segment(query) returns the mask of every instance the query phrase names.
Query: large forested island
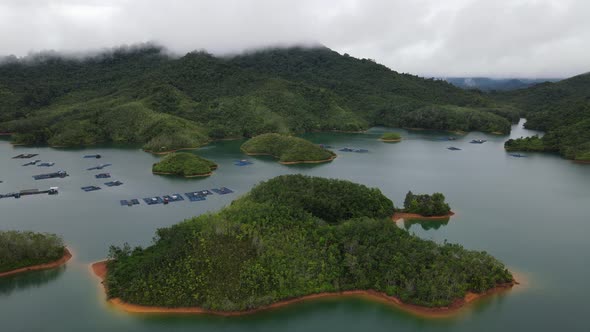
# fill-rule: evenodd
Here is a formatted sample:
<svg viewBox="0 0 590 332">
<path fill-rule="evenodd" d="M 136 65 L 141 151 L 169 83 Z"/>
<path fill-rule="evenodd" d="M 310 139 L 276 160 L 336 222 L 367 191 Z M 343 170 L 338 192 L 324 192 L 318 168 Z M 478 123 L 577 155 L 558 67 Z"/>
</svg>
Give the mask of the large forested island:
<svg viewBox="0 0 590 332">
<path fill-rule="evenodd" d="M 224 314 L 249 312 L 305 296 L 341 292 L 345 294 L 363 292 L 394 302 L 435 310 L 443 310 L 460 306 L 467 293 L 485 293 L 492 290 L 513 285 L 513 277 L 503 264 L 484 252 L 469 251 L 456 244 L 440 244 L 419 238 L 396 226 L 390 218 L 394 211 L 394 204 L 378 190 L 346 181 L 286 174 L 261 183 L 249 193 L 217 213 L 204 215 L 158 230 L 153 244 L 146 248 L 110 247 L 110 261 L 93 264 L 96 273 L 104 273 L 104 284 L 109 298 L 115 303 L 142 311 L 210 312 Z"/>
<path fill-rule="evenodd" d="M 177 175 L 187 177 L 192 177 L 207 176 L 211 175 L 213 170 L 217 169 L 218 164 L 189 152 L 178 152 L 166 155 L 163 159 L 152 165 L 152 171 L 154 174 L 173 175 Z"/>
<path fill-rule="evenodd" d="M 0 133 L 12 133 L 14 143 L 60 146 L 86 145 L 104 142 L 142 143 L 147 151 L 158 152 L 197 147 L 218 138 L 250 137 L 269 132 L 292 134 L 322 130 L 359 131 L 375 125 L 399 127 L 469 131 L 475 130 L 506 133 L 510 132 L 510 122 L 518 119 L 518 111 L 503 106 L 481 92 L 465 91 L 443 81 L 398 73 L 369 59 L 358 59 L 323 47 L 307 48 L 298 47 L 269 49 L 230 57 L 217 57 L 204 52 L 193 52 L 177 57 L 171 57 L 160 46 L 146 45 L 142 47 L 119 49 L 81 59 L 63 57 L 49 53 L 36 54 L 23 58 L 7 57 L 0 60 Z"/>
<path fill-rule="evenodd" d="M 554 83 L 549 82 L 537 85 L 530 88 L 503 93 L 497 93 L 492 96 L 499 102 L 522 110 L 522 115 L 527 118 L 525 128 L 547 131 L 542 138 L 535 137 L 517 139 L 506 141 L 505 148 L 510 151 L 538 151 L 557 152 L 567 158 L 590 163 L 590 74 L 584 74 Z"/>
<path fill-rule="evenodd" d="M 336 156 L 333 152 L 301 138 L 273 133 L 259 135 L 250 139 L 241 146 L 242 151 L 249 155 L 269 155 L 278 159 L 280 163 L 286 164 L 309 163 L 318 163 L 332 161 Z"/>
<path fill-rule="evenodd" d="M 46 269 L 56 267 L 61 265 L 71 258 L 71 255 L 65 246 L 62 239 L 55 234 L 13 231 L 0 231 L 0 277 L 6 276 L 29 271 Z"/>
</svg>

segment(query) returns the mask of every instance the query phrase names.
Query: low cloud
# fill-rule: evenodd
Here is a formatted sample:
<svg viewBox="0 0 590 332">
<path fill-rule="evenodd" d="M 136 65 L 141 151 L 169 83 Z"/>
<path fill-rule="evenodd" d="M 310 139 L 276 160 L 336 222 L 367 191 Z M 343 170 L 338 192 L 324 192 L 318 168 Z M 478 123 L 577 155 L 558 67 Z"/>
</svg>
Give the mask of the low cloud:
<svg viewBox="0 0 590 332">
<path fill-rule="evenodd" d="M 371 58 L 397 71 L 429 76 L 555 77 L 565 77 L 590 71 L 590 21 L 586 16 L 590 11 L 590 2 L 583 0 L 406 0 L 305 0 L 293 1 L 271 0 L 162 1 L 158 0 L 63 0 L 45 1 L 23 0 L 3 0 L 0 7 L 0 54 L 21 56 L 45 50 L 74 53 L 152 41 L 180 54 L 202 48 L 216 54 L 234 53 L 272 45 L 313 44 L 320 43 L 337 51 L 358 57 Z"/>
</svg>

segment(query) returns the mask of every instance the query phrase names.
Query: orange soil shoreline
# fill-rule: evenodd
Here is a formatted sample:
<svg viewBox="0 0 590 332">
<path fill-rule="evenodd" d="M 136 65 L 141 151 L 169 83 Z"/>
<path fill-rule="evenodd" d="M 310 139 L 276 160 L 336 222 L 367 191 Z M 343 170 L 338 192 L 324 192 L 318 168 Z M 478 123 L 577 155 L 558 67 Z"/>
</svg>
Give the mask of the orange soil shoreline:
<svg viewBox="0 0 590 332">
<path fill-rule="evenodd" d="M 448 215 L 438 216 L 421 216 L 423 215 L 413 213 L 395 212 L 391 219 L 394 221 L 398 221 L 402 219 L 411 220 L 419 219 L 422 220 L 445 220 L 449 218 L 454 215 L 456 214 L 452 211 L 447 214 Z"/>
<path fill-rule="evenodd" d="M 354 297 L 360 297 L 387 304 L 412 314 L 427 318 L 442 318 L 454 316 L 460 312 L 466 305 L 474 302 L 479 299 L 508 291 L 514 286 L 520 284 L 515 280 L 509 283 L 502 284 L 481 294 L 473 293 L 467 293 L 465 297 L 457 300 L 447 307 L 432 308 L 410 304 L 403 303 L 399 298 L 372 290 L 354 290 L 338 292 L 328 292 L 313 294 L 277 302 L 270 305 L 254 309 L 239 311 L 218 311 L 210 310 L 198 307 L 181 307 L 175 308 L 137 305 L 124 302 L 119 298 L 108 299 L 108 302 L 115 307 L 129 313 L 149 313 L 172 314 L 206 314 L 222 316 L 241 316 L 274 309 L 301 302 L 323 298 Z M 90 265 L 93 274 L 100 279 L 103 289 L 106 294 L 106 287 L 103 282 L 108 272 L 106 265 L 107 261 L 100 261 Z"/>
<path fill-rule="evenodd" d="M 311 164 L 329 162 L 333 161 L 338 156 L 335 154 L 329 158 L 322 160 L 316 160 L 294 161 L 287 161 L 289 162 L 277 161 L 281 164 L 285 165 L 302 164 Z M 271 156 L 274 158 L 278 159 L 279 157 L 273 155 L 268 153 L 250 153 L 243 150 L 242 150 L 246 155 L 251 156 Z"/>
<path fill-rule="evenodd" d="M 4 277 L 22 273 L 32 271 L 44 270 L 49 269 L 55 268 L 63 265 L 72 258 L 71 252 L 66 248 L 64 251 L 64 255 L 58 260 L 53 262 L 36 265 L 17 269 L 0 273 L 0 277 Z"/>
<path fill-rule="evenodd" d="M 173 175 L 182 176 L 186 178 L 201 177 L 211 176 L 214 173 L 212 172 L 202 174 L 190 175 L 181 175 L 173 173 L 163 172 L 156 172 L 152 171 L 153 174 L 160 175 Z"/>
</svg>

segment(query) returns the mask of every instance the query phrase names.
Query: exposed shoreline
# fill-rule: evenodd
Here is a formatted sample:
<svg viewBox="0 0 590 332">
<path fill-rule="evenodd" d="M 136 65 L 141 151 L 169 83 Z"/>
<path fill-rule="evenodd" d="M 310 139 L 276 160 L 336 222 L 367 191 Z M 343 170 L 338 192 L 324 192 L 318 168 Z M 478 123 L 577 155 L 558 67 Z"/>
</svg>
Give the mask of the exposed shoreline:
<svg viewBox="0 0 590 332">
<path fill-rule="evenodd" d="M 241 311 L 218 311 L 210 310 L 199 307 L 180 307 L 174 308 L 151 306 L 138 305 L 127 303 L 118 298 L 109 299 L 108 303 L 119 309 L 129 313 L 185 314 L 205 314 L 221 316 L 238 316 L 247 315 L 283 307 L 293 304 L 316 299 L 327 298 L 356 297 L 360 297 L 387 304 L 412 314 L 426 318 L 444 318 L 456 315 L 462 311 L 466 306 L 480 299 L 508 291 L 514 286 L 519 284 L 515 279 L 514 281 L 505 284 L 501 284 L 483 293 L 474 293 L 468 292 L 464 298 L 455 300 L 450 306 L 433 308 L 410 304 L 403 303 L 399 298 L 372 290 L 353 290 L 337 292 L 328 292 L 313 294 L 291 299 L 281 301 L 265 306 L 259 308 Z M 99 278 L 106 294 L 106 287 L 103 282 L 108 272 L 105 260 L 94 263 L 90 265 L 90 269 L 95 276 Z"/>
<path fill-rule="evenodd" d="M 330 162 L 336 159 L 337 155 L 333 154 L 331 157 L 323 160 L 315 160 L 293 161 L 288 161 L 286 162 L 278 160 L 280 161 L 277 161 L 281 164 L 285 165 L 304 164 L 314 164 L 319 163 Z M 242 150 L 246 155 L 251 156 L 270 156 L 274 158 L 278 159 L 280 158 L 269 153 L 250 153 L 243 150 Z"/>
<path fill-rule="evenodd" d="M 212 142 L 210 141 L 209 141 L 204 144 L 197 147 L 189 147 L 181 148 L 165 151 L 158 152 L 150 150 L 145 149 L 141 149 L 145 152 L 146 152 L 157 155 L 163 155 L 173 153 L 178 151 L 191 150 L 195 150 L 207 145 Z"/>
<path fill-rule="evenodd" d="M 398 221 L 402 219 L 409 220 L 436 220 L 440 221 L 445 220 L 456 214 L 454 212 L 450 211 L 448 214 L 440 216 L 423 216 L 419 214 L 411 213 L 399 212 L 395 212 L 391 219 L 394 221 Z"/>
<path fill-rule="evenodd" d="M 64 250 L 64 255 L 58 260 L 53 262 L 40 264 L 26 267 L 20 268 L 13 270 L 0 273 L 0 277 L 4 277 L 14 275 L 31 271 L 45 270 L 55 268 L 63 265 L 73 257 L 71 253 L 66 247 Z"/>
<path fill-rule="evenodd" d="M 153 174 L 160 175 L 168 175 L 181 176 L 187 178 L 201 177 L 205 177 L 213 175 L 213 172 L 205 173 L 201 174 L 189 175 L 182 175 L 174 173 L 164 172 L 156 172 L 152 171 Z"/>
</svg>

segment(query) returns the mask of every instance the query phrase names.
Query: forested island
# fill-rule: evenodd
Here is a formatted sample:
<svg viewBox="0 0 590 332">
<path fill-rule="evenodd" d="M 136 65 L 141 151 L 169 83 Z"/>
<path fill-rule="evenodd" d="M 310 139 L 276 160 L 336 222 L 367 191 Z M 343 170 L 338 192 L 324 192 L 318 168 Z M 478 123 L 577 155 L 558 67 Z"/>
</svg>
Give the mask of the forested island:
<svg viewBox="0 0 590 332">
<path fill-rule="evenodd" d="M 0 60 L 0 132 L 11 133 L 13 142 L 20 144 L 48 144 L 54 146 L 79 146 L 106 142 L 141 143 L 145 150 L 158 153 L 201 146 L 215 139 L 256 136 L 265 133 L 296 134 L 313 131 L 360 131 L 375 125 L 460 131 L 510 132 L 510 122 L 518 118 L 518 111 L 503 106 L 481 92 L 465 91 L 441 80 L 428 79 L 396 72 L 369 59 L 359 59 L 321 47 L 306 48 L 300 47 L 267 49 L 229 57 L 217 57 L 205 52 L 193 52 L 173 58 L 160 46 L 144 45 L 139 47 L 121 48 L 80 59 L 45 53 L 33 54 L 24 58 L 7 57 Z"/>
<path fill-rule="evenodd" d="M 442 311 L 455 309 L 466 303 L 466 294 L 484 294 L 498 289 L 509 288 L 514 284 L 513 277 L 503 264 L 484 252 L 470 251 L 457 244 L 440 244 L 419 238 L 396 226 L 390 219 L 395 209 L 393 203 L 378 190 L 347 181 L 295 175 L 283 175 L 259 184 L 248 193 L 217 213 L 202 215 L 158 231 L 152 245 L 145 248 L 128 246 L 110 247 L 109 261 L 94 263 L 93 270 L 102 277 L 109 301 L 129 311 L 214 313 L 224 315 L 243 314 L 304 299 L 331 295 L 364 294 L 418 310 Z"/>
<path fill-rule="evenodd" d="M 384 142 L 400 142 L 401 140 L 401 135 L 397 133 L 392 132 L 388 132 L 381 135 L 380 140 Z"/>
<path fill-rule="evenodd" d="M 7 276 L 30 271 L 47 269 L 57 267 L 66 263 L 72 256 L 65 246 L 62 239 L 58 236 L 54 234 L 16 231 L 0 231 L 0 277 Z"/>
<path fill-rule="evenodd" d="M 301 138 L 273 133 L 259 135 L 250 139 L 241 146 L 241 150 L 248 155 L 269 155 L 278 159 L 280 163 L 285 164 L 310 163 L 318 163 L 331 161 L 337 156 L 333 152 Z"/>
<path fill-rule="evenodd" d="M 415 194 L 409 191 L 404 200 L 404 208 L 396 212 L 393 217 L 394 220 L 405 219 L 411 220 L 414 219 L 428 219 L 447 220 L 454 214 L 451 210 L 449 205 L 445 201 L 445 196 L 441 193 L 433 193 L 432 195 L 424 194 Z"/>
<path fill-rule="evenodd" d="M 505 145 L 507 151 L 520 151 L 557 152 L 566 158 L 584 162 L 590 162 L 590 74 L 583 74 L 568 79 L 553 83 L 548 82 L 525 89 L 502 93 L 491 94 L 498 102 L 507 105 L 506 107 L 515 107 L 522 110 L 522 114 L 527 120 L 525 128 L 540 130 L 547 133 L 542 137 L 521 138 L 507 141 Z"/>
<path fill-rule="evenodd" d="M 187 177 L 194 177 L 207 176 L 211 175 L 213 170 L 217 169 L 218 165 L 211 161 L 192 153 L 184 152 L 177 152 L 166 155 L 163 159 L 158 162 L 153 164 L 152 171 L 155 174 L 170 175 L 177 175 Z"/>
</svg>

